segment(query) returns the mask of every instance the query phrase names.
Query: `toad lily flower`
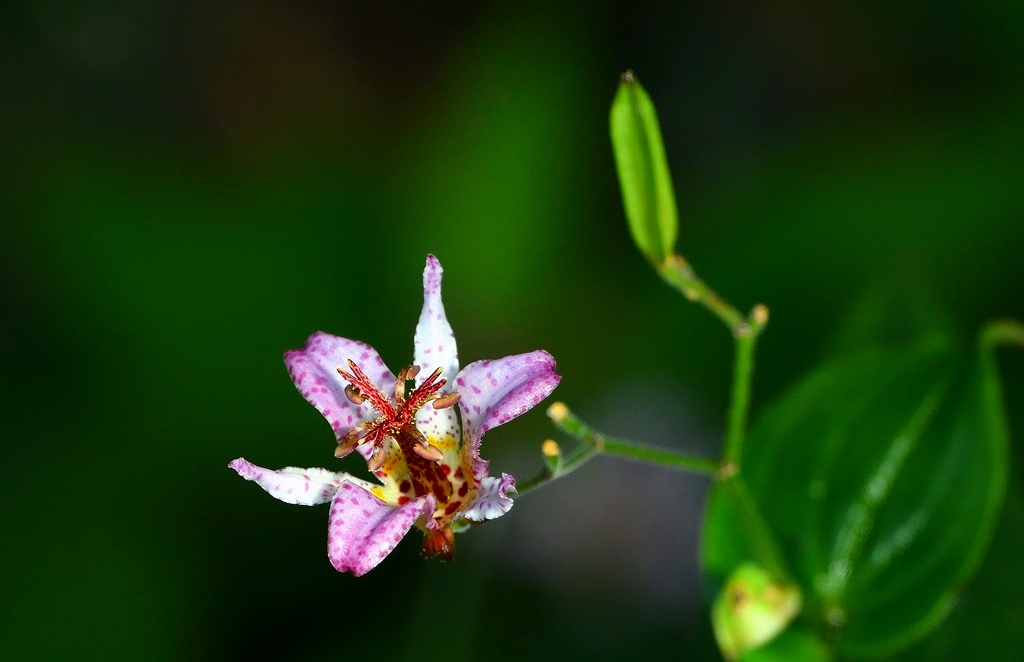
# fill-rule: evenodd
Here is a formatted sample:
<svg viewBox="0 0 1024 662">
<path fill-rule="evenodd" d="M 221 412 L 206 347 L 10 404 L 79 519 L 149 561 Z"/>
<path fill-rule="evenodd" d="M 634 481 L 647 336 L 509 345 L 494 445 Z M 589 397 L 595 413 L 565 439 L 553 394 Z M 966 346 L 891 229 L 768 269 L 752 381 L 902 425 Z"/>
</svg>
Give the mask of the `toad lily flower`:
<svg viewBox="0 0 1024 662">
<path fill-rule="evenodd" d="M 375 567 L 414 525 L 424 531 L 423 555 L 449 560 L 454 554 L 453 528 L 499 517 L 511 509 L 515 478 L 504 473 L 499 477 L 489 475 L 487 462 L 479 457 L 480 438 L 488 430 L 521 415 L 550 394 L 560 379 L 551 355 L 541 350 L 490 361 L 475 361 L 459 371 L 455 340 L 441 300 L 442 267 L 434 256 L 429 255 L 423 275 L 424 303 L 414 337 L 414 363 L 394 375 L 370 345 L 320 332 L 312 334 L 303 349 L 286 352 L 285 363 L 298 390 L 328 420 L 337 438 L 336 457 L 359 452 L 379 483 L 319 468 L 304 469 L 292 467 L 274 471 L 255 466 L 241 457 L 228 465 L 244 478 L 255 482 L 275 498 L 291 504 L 312 505 L 329 502 L 328 556 L 335 569 L 361 575 Z"/>
</svg>

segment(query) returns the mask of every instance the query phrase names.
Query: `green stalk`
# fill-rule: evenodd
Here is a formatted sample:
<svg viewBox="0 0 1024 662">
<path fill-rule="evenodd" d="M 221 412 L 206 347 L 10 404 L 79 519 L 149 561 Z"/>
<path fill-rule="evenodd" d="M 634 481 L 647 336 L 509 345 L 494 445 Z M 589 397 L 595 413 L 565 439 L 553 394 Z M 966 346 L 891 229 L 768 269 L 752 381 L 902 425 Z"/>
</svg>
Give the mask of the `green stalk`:
<svg viewBox="0 0 1024 662">
<path fill-rule="evenodd" d="M 676 470 L 716 475 L 720 472 L 720 464 L 713 460 L 693 456 L 670 449 L 656 447 L 606 435 L 592 429 L 561 403 L 555 403 L 548 409 L 548 415 L 560 429 L 582 442 L 567 458 L 561 458 L 559 450 L 556 457 L 545 456 L 548 461 L 541 472 L 517 484 L 517 497 L 571 472 L 598 454 L 606 454 Z"/>
</svg>

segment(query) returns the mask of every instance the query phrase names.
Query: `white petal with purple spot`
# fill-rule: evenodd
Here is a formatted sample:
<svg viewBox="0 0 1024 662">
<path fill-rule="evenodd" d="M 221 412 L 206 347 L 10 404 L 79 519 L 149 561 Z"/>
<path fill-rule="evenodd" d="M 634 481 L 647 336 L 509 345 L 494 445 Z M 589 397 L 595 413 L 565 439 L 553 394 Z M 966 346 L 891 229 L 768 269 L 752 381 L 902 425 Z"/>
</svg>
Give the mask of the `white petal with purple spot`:
<svg viewBox="0 0 1024 662">
<path fill-rule="evenodd" d="M 487 463 L 479 458 L 479 440 L 485 432 L 522 414 L 537 404 L 551 393 L 561 379 L 555 371 L 555 361 L 546 351 L 538 350 L 533 352 L 491 360 L 478 361 L 465 366 L 455 381 L 455 388 L 463 395 L 458 405 L 461 409 L 463 422 L 463 444 L 470 444 L 470 451 L 474 461 L 474 473 L 479 477 L 487 474 Z"/>
<path fill-rule="evenodd" d="M 328 556 L 333 566 L 339 571 L 351 571 L 356 577 L 364 574 L 378 565 L 395 547 L 417 520 L 432 513 L 436 507 L 434 498 L 428 495 L 411 501 L 401 506 L 391 506 L 356 484 L 343 482 L 333 498 L 330 512 L 328 536 Z"/>
<path fill-rule="evenodd" d="M 482 521 L 496 518 L 508 512 L 513 504 L 513 499 L 507 494 L 515 492 L 515 479 L 508 474 L 503 473 L 501 477 L 489 476 L 483 479 L 478 486 L 476 495 L 470 505 L 462 514 L 464 518 L 474 521 Z"/>
<path fill-rule="evenodd" d="M 337 369 L 341 367 L 348 371 L 347 361 L 352 359 L 386 394 L 394 391 L 395 377 L 374 349 L 367 344 L 319 332 L 310 335 L 304 348 L 300 350 L 291 350 L 285 353 L 285 362 L 289 373 L 298 390 L 329 422 L 339 442 L 354 425 L 374 418 L 375 414 L 369 404 L 354 405 L 343 391 L 349 383 L 338 374 Z"/>
<path fill-rule="evenodd" d="M 447 393 L 455 387 L 453 383 L 459 368 L 455 337 L 446 315 L 441 296 L 442 267 L 435 256 L 428 254 L 423 275 L 424 301 L 414 338 L 414 364 L 420 367 L 421 371 L 416 380 L 418 385 L 439 366 L 443 370 L 441 375 L 448 383 L 441 393 Z M 416 412 L 417 427 L 429 438 L 442 439 L 447 436 L 457 437 L 458 425 L 454 410 L 450 409 L 436 410 L 429 404 Z"/>
<path fill-rule="evenodd" d="M 255 482 L 272 496 L 287 503 L 299 505 L 315 505 L 331 501 L 340 484 L 346 480 L 357 480 L 343 473 L 335 473 L 319 468 L 306 468 L 288 467 L 275 471 L 256 466 L 239 457 L 227 465 L 247 480 Z"/>
</svg>

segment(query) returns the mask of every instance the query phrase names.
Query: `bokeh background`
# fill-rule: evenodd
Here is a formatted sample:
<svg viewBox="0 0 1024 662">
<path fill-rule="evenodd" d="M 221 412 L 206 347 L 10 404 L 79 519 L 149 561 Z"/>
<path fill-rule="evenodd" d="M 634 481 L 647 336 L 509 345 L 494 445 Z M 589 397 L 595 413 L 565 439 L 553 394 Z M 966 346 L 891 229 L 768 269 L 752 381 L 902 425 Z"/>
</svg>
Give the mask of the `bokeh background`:
<svg viewBox="0 0 1024 662">
<path fill-rule="evenodd" d="M 717 453 L 729 379 L 731 340 L 716 320 L 662 285 L 629 244 L 607 134 L 607 112 L 620 71 L 633 67 L 659 108 L 682 217 L 680 248 L 706 280 L 740 307 L 767 302 L 773 315 L 758 356 L 755 408 L 826 357 L 845 315 L 859 299 L 910 283 L 930 296 L 966 338 L 995 315 L 1024 318 L 1024 14 L 1013 0 L 965 3 L 645 2 L 200 3 L 106 1 L 83 3 L 10 2 L 0 12 L 0 387 L 0 659 L 470 659 L 576 658 L 715 659 L 695 557 L 707 479 L 599 458 L 570 477 L 521 499 L 510 515 L 459 538 L 454 564 L 425 563 L 413 534 L 374 572 L 360 579 L 335 573 L 325 558 L 326 507 L 300 508 L 274 501 L 225 466 L 240 454 L 264 466 L 358 467 L 334 461 L 329 426 L 294 391 L 280 357 L 317 329 L 371 342 L 394 369 L 410 359 L 424 255 L 435 252 L 446 268 L 445 301 L 465 361 L 544 348 L 555 354 L 564 380 L 555 395 L 605 431 L 708 455 Z M 1016 644 L 1023 631 L 1020 527 L 1004 523 L 993 556 L 960 605 L 993 607 Z M 539 443 L 554 433 L 540 409 L 486 436 L 483 451 L 496 468 L 525 476 L 540 467 Z M 1013 434 L 1024 441 L 1024 358 L 1008 352 L 1002 361 Z"/>
</svg>

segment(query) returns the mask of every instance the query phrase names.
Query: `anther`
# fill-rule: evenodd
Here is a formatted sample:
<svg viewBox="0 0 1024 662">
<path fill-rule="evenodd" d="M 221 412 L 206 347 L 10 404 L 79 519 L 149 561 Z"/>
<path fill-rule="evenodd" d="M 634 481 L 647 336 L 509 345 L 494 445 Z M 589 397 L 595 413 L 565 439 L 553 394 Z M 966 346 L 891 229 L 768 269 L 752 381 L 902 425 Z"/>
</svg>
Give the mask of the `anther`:
<svg viewBox="0 0 1024 662">
<path fill-rule="evenodd" d="M 378 448 L 375 453 L 368 458 L 367 463 L 368 468 L 371 473 L 378 471 L 384 464 L 386 459 L 386 454 L 384 450 L 380 448 Z"/>
<path fill-rule="evenodd" d="M 403 388 L 406 381 L 413 379 L 419 372 L 419 367 L 407 365 L 400 370 L 396 378 L 397 383 Z"/>
<path fill-rule="evenodd" d="M 434 409 L 442 409 L 451 407 L 461 400 L 461 395 L 459 392 L 453 391 L 438 397 L 431 402 Z"/>
<path fill-rule="evenodd" d="M 418 443 L 413 445 L 413 451 L 423 459 L 433 462 L 438 462 L 444 457 L 441 451 L 435 447 Z"/>
<path fill-rule="evenodd" d="M 366 396 L 361 393 L 356 387 L 349 383 L 344 390 L 346 396 L 351 403 L 355 405 L 360 405 L 366 400 Z"/>
<path fill-rule="evenodd" d="M 360 441 L 359 437 L 355 434 L 356 430 L 353 430 L 338 444 L 334 452 L 334 456 L 337 458 L 341 458 L 346 456 L 352 452 L 358 445 Z"/>
</svg>

